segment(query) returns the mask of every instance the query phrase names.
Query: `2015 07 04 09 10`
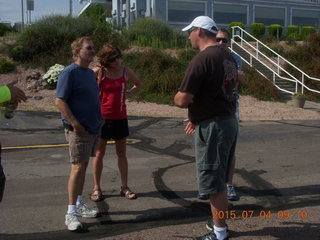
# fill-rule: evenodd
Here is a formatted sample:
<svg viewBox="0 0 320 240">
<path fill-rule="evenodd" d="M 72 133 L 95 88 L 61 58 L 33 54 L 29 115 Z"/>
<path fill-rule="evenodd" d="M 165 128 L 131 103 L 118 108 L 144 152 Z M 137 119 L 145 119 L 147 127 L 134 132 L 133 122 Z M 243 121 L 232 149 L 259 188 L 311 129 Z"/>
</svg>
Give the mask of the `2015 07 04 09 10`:
<svg viewBox="0 0 320 240">
<path fill-rule="evenodd" d="M 256 218 L 265 219 L 272 219 L 270 218 L 279 219 L 307 219 L 309 214 L 307 210 L 281 210 L 277 211 L 265 210 L 245 210 L 241 211 L 232 210 L 228 211 L 214 211 L 212 214 L 212 218 L 215 219 L 248 219 L 256 217 Z"/>
</svg>

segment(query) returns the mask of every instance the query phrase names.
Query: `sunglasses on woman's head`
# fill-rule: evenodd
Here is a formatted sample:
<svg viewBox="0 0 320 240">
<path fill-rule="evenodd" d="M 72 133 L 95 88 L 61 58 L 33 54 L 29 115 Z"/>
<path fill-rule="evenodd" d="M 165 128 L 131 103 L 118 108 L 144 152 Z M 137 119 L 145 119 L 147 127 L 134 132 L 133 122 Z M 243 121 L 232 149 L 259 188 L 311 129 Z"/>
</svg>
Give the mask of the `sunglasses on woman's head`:
<svg viewBox="0 0 320 240">
<path fill-rule="evenodd" d="M 218 42 L 222 41 L 224 43 L 228 43 L 229 40 L 226 38 L 216 38 L 217 43 Z"/>
<path fill-rule="evenodd" d="M 107 62 L 114 62 L 118 59 L 122 57 L 122 55 L 120 54 L 118 55 L 117 55 L 114 57 L 107 60 Z"/>
</svg>

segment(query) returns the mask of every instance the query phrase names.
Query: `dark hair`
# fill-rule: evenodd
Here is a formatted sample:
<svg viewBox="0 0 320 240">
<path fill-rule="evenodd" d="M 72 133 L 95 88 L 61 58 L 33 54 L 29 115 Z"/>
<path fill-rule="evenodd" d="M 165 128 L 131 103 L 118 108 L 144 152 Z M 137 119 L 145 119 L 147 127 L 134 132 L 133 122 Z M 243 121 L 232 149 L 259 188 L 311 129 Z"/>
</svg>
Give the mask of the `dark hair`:
<svg viewBox="0 0 320 240">
<path fill-rule="evenodd" d="M 110 44 L 105 44 L 101 49 L 97 55 L 98 59 L 100 63 L 103 67 L 108 67 L 109 65 L 109 64 L 108 60 L 112 58 L 117 56 L 121 56 L 122 54 L 119 48 L 117 47 L 115 47 Z"/>
<path fill-rule="evenodd" d="M 206 36 L 210 38 L 215 38 L 216 37 L 216 33 L 213 33 L 205 29 L 202 29 L 201 27 L 201 29 Z"/>
<path fill-rule="evenodd" d="M 227 29 L 223 28 L 221 29 L 219 29 L 218 32 L 221 32 L 226 34 L 229 40 L 231 36 L 229 31 Z"/>
</svg>

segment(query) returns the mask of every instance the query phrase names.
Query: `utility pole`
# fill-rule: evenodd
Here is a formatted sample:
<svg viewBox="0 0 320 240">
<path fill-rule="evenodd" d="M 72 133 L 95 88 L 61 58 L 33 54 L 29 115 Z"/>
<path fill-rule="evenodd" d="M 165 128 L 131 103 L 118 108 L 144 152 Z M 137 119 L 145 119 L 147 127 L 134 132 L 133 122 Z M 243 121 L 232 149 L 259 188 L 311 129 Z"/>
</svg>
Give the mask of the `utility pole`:
<svg viewBox="0 0 320 240">
<path fill-rule="evenodd" d="M 69 16 L 72 17 L 72 10 L 73 12 L 72 7 L 72 0 L 69 0 Z"/>
<path fill-rule="evenodd" d="M 126 27 L 129 28 L 131 24 L 131 5 L 130 0 L 126 0 Z"/>
<path fill-rule="evenodd" d="M 21 30 L 22 32 L 24 29 L 24 7 L 23 0 L 21 0 L 21 3 L 22 15 Z"/>
<path fill-rule="evenodd" d="M 34 0 L 27 0 L 27 23 L 30 24 L 31 24 L 32 20 L 31 22 L 31 11 L 34 11 Z"/>
</svg>

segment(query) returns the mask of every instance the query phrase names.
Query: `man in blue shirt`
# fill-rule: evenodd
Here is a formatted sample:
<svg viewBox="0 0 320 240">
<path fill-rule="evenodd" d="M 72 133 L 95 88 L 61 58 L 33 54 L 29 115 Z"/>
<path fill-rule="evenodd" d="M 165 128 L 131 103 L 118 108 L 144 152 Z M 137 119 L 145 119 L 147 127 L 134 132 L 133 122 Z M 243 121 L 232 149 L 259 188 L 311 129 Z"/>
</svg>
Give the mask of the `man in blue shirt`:
<svg viewBox="0 0 320 240">
<path fill-rule="evenodd" d="M 93 43 L 91 39 L 87 37 L 83 37 L 75 40 L 71 45 L 72 51 L 74 56 L 75 62 L 64 69 L 59 75 L 56 94 L 56 104 L 62 115 L 62 120 L 65 127 L 65 132 L 66 138 L 69 143 L 69 151 L 71 166 L 71 170 L 68 183 L 68 196 L 69 202 L 67 214 L 65 216 L 65 223 L 69 231 L 77 231 L 82 229 L 82 225 L 78 219 L 79 216 L 91 218 L 98 216 L 98 212 L 87 207 L 83 200 L 82 194 L 85 179 L 85 175 L 89 159 L 95 156 L 95 152 L 98 145 L 99 138 L 98 136 L 100 129 L 102 119 L 100 110 L 99 91 L 95 78 L 95 73 L 87 67 L 93 60 L 95 52 Z"/>
<path fill-rule="evenodd" d="M 244 73 L 242 70 L 242 66 L 243 62 L 240 56 L 233 52 L 231 54 L 235 61 L 236 61 L 238 73 L 238 80 L 236 84 L 236 89 L 235 87 L 234 92 L 236 100 L 236 117 L 239 124 L 240 118 L 239 103 L 238 84 L 244 81 Z M 236 157 L 234 154 L 233 159 L 230 169 L 229 168 L 227 187 L 227 194 L 228 200 L 233 201 L 238 201 L 239 197 L 236 193 L 233 184 L 233 178 L 235 167 Z M 230 41 L 230 34 L 228 30 L 226 29 L 220 29 L 217 34 L 216 39 L 216 40 L 220 46 L 221 45 L 223 48 L 228 49 Z M 239 135 L 239 130 L 238 133 Z"/>
</svg>

